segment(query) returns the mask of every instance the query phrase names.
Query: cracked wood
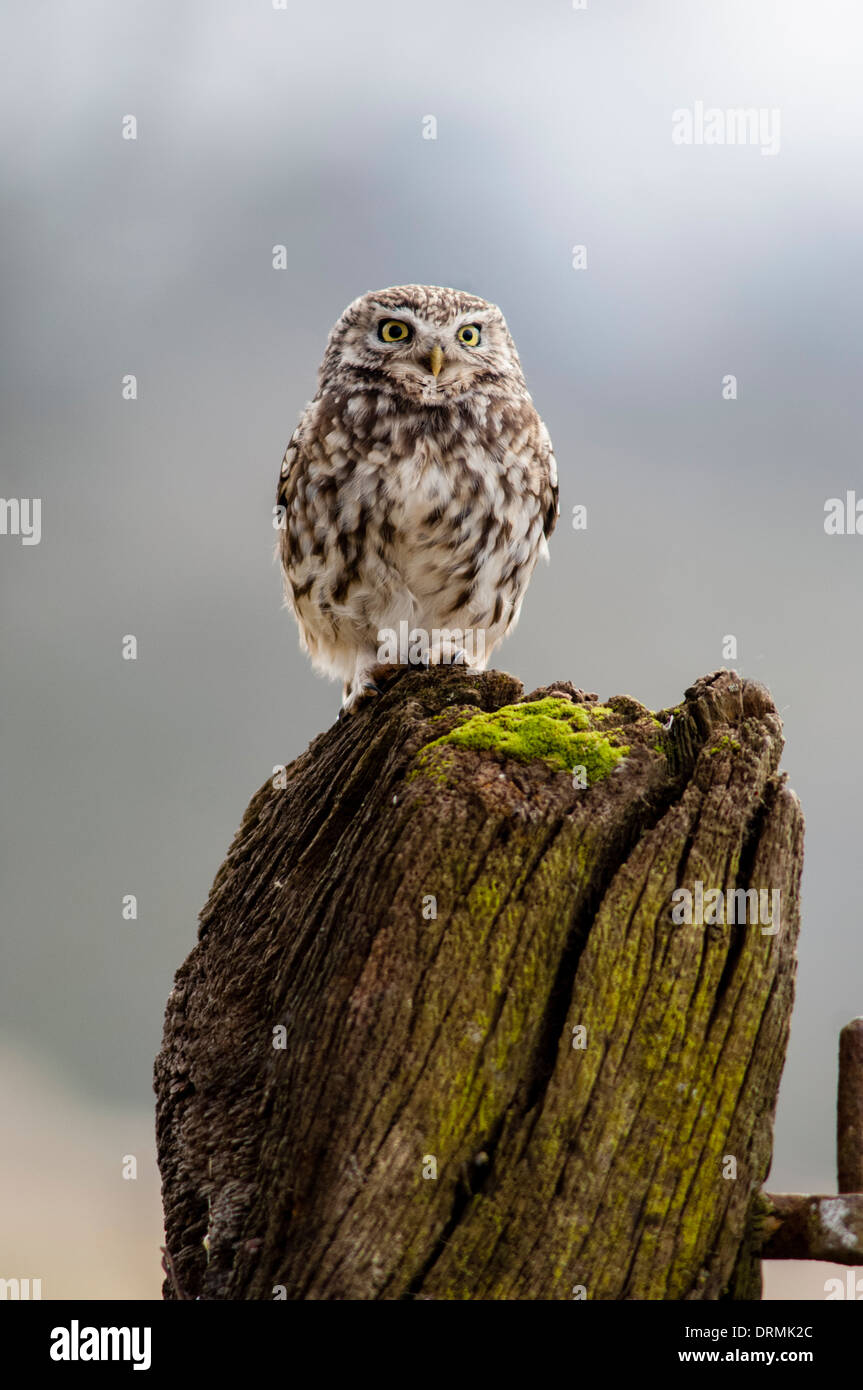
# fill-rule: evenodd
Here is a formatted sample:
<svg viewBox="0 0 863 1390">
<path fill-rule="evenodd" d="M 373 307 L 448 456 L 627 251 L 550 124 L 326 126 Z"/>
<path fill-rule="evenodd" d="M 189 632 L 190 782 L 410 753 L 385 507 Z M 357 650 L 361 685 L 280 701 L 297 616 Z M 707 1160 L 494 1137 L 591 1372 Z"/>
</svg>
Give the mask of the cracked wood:
<svg viewBox="0 0 863 1390">
<path fill-rule="evenodd" d="M 757 1295 L 746 1245 L 750 1205 L 769 1167 L 773 1116 L 792 1003 L 802 837 L 800 806 L 778 771 L 782 726 L 766 689 L 726 671 L 699 679 L 679 706 L 655 715 L 627 696 L 598 703 L 566 682 L 525 697 L 520 683 L 503 673 L 439 670 L 405 674 L 367 711 L 323 733 L 288 769 L 285 789 L 266 783 L 252 800 L 201 915 L 199 942 L 177 974 L 156 1069 L 157 1133 L 171 1265 L 184 1296 L 223 1299 L 571 1299 L 580 1288 L 592 1299 L 701 1299 Z M 453 746 L 432 763 L 416 755 L 472 715 L 548 696 L 575 700 L 630 752 L 616 769 L 584 790 L 552 763 Z M 760 887 L 781 891 L 782 929 L 770 935 L 747 923 L 676 925 L 671 893 L 699 882 L 716 889 Z M 422 916 L 426 896 L 436 898 L 436 917 Z M 285 1048 L 272 1046 L 276 1027 L 285 1029 Z"/>
</svg>

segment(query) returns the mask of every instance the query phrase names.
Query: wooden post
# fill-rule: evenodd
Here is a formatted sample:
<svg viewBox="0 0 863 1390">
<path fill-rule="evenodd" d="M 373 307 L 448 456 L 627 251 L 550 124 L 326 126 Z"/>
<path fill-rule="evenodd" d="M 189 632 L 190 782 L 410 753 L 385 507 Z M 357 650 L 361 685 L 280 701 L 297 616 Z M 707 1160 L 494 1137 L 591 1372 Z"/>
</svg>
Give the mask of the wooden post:
<svg viewBox="0 0 863 1390">
<path fill-rule="evenodd" d="M 221 1299 L 711 1299 L 759 1295 L 740 1269 L 750 1207 L 770 1164 L 774 1110 L 792 1003 L 802 837 L 800 805 L 778 770 L 782 726 L 767 690 L 726 670 L 701 678 L 676 707 L 653 713 L 627 695 L 600 702 L 565 682 L 527 695 L 511 676 L 455 669 L 405 674 L 368 709 L 332 728 L 254 796 L 202 913 L 198 944 L 176 976 L 156 1070 L 158 1147 L 166 1215 L 166 1297 Z"/>
<path fill-rule="evenodd" d="M 863 1265 L 863 1018 L 855 1018 L 840 1032 L 837 1107 L 837 1159 L 839 1196 L 807 1194 L 762 1194 L 755 1205 L 753 1219 L 762 1258 L 822 1260 L 851 1265 Z"/>
<path fill-rule="evenodd" d="M 837 1119 L 837 1153 L 838 1189 L 840 1193 L 863 1193 L 863 1018 L 858 1017 L 847 1024 L 840 1032 Z"/>
</svg>

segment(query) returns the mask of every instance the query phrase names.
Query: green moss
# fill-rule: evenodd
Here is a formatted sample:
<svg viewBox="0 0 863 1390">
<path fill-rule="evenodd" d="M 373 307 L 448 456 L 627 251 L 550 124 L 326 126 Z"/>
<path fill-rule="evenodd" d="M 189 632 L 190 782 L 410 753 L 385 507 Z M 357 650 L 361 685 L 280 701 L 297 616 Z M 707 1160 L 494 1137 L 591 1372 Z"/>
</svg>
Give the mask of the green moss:
<svg viewBox="0 0 863 1390">
<path fill-rule="evenodd" d="M 426 746 L 420 755 L 429 770 L 438 763 L 432 751 L 446 746 L 466 748 L 478 752 L 493 752 L 524 762 L 540 760 L 565 772 L 582 765 L 586 770 L 586 779 L 589 786 L 607 776 L 630 751 L 628 746 L 618 744 L 613 734 L 602 734 L 593 727 L 593 720 L 606 721 L 614 712 L 603 706 L 584 707 L 559 698 L 547 697 L 537 701 L 511 705 L 490 713 L 477 713 L 458 727 Z"/>
<path fill-rule="evenodd" d="M 710 748 L 709 755 L 713 756 L 727 749 L 736 752 L 740 750 L 740 743 L 736 740 L 727 735 L 722 737 L 716 745 Z"/>
<path fill-rule="evenodd" d="M 669 716 L 674 716 L 675 719 L 685 712 L 685 704 L 679 704 L 679 705 L 662 709 L 658 711 L 649 711 L 650 717 L 663 728 L 667 728 Z"/>
<path fill-rule="evenodd" d="M 577 708 L 588 715 L 589 720 L 598 720 L 603 721 L 612 720 L 619 721 L 620 717 L 616 711 L 607 706 L 596 704 L 586 708 L 582 706 L 569 706 L 570 709 Z M 545 701 L 534 702 L 540 704 L 545 703 Z M 557 700 L 553 703 L 559 703 Z"/>
<path fill-rule="evenodd" d="M 417 766 L 405 777 L 405 783 L 408 784 L 420 778 L 436 783 L 442 786 L 449 786 L 453 784 L 450 775 L 453 764 L 453 758 L 426 756 L 426 750 L 423 750 L 417 760 Z"/>
</svg>

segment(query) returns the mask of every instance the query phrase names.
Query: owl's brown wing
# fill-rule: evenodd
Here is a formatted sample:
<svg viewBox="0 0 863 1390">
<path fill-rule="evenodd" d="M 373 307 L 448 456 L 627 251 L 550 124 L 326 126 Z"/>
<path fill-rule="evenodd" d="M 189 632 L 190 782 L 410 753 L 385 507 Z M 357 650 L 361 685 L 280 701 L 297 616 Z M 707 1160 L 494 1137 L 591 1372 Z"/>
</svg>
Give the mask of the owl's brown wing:
<svg viewBox="0 0 863 1390">
<path fill-rule="evenodd" d="M 297 476 L 301 467 L 300 461 L 302 433 L 302 421 L 294 431 L 288 444 L 282 461 L 277 489 L 276 502 L 278 506 L 288 507 L 296 490 Z"/>
<path fill-rule="evenodd" d="M 278 528 L 277 553 L 281 564 L 288 605 L 295 608 L 298 595 L 298 575 L 292 571 L 298 561 L 302 567 L 302 549 L 298 537 L 298 527 L 306 526 L 308 519 L 305 515 L 305 488 L 304 483 L 307 467 L 304 445 L 304 420 L 300 420 L 290 439 L 282 461 L 277 489 L 274 525 Z"/>
<path fill-rule="evenodd" d="M 543 530 L 546 540 L 553 533 L 559 514 L 559 491 L 557 465 L 549 437 L 544 425 L 540 422 L 541 444 L 539 457 L 542 470 L 542 478 L 540 492 L 540 500 L 543 510 Z"/>
<path fill-rule="evenodd" d="M 544 534 L 547 540 L 555 528 L 559 514 L 559 489 L 557 481 L 550 481 L 543 498 L 546 505 L 543 524 Z"/>
</svg>

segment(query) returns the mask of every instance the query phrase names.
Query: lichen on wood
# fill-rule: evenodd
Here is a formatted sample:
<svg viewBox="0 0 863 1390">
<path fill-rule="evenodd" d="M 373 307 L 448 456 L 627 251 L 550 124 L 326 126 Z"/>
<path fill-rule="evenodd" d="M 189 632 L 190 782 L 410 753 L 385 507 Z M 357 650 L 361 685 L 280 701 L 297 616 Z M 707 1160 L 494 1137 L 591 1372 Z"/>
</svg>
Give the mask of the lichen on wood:
<svg viewBox="0 0 863 1390">
<path fill-rule="evenodd" d="M 510 704 L 496 710 L 474 714 L 428 745 L 418 756 L 420 766 L 434 766 L 434 750 L 450 747 L 466 748 L 481 753 L 500 753 L 504 758 L 527 762 L 541 760 L 551 767 L 566 771 L 584 768 L 584 785 L 589 786 L 611 773 L 629 752 L 628 745 L 620 743 L 604 724 L 605 719 L 614 720 L 614 711 L 604 706 L 585 707 L 563 698 L 546 697 L 540 700 Z"/>
<path fill-rule="evenodd" d="M 803 827 L 799 804 L 780 773 L 781 723 L 765 688 L 725 671 L 700 679 L 675 708 L 653 713 L 627 695 L 600 702 L 564 681 L 526 696 L 512 676 L 455 669 L 405 674 L 368 709 L 321 735 L 289 769 L 282 787 L 268 781 L 253 798 L 202 913 L 199 942 L 177 975 L 156 1070 L 158 1137 L 170 1258 L 186 1297 L 242 1299 L 686 1299 L 753 1296 L 753 1278 L 741 1278 L 750 1208 L 769 1166 L 773 1114 L 792 1001 Z M 675 923 L 671 895 L 697 882 L 725 892 L 752 887 L 781 891 L 781 929 L 772 934 L 743 922 Z"/>
</svg>

